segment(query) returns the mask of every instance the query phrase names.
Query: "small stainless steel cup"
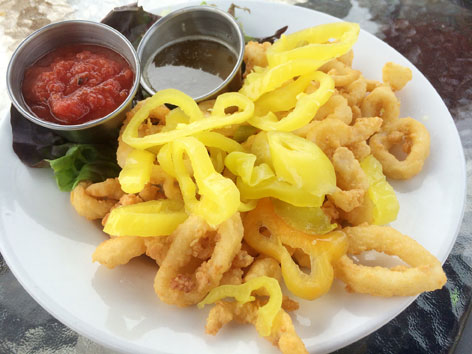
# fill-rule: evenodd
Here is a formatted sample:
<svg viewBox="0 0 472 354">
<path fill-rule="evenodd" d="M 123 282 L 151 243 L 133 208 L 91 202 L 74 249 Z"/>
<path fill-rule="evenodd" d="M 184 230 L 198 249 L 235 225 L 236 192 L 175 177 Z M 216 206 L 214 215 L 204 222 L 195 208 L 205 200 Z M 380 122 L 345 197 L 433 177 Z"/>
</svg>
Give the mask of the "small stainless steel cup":
<svg viewBox="0 0 472 354">
<path fill-rule="evenodd" d="M 173 42 L 184 40 L 186 38 L 205 37 L 213 38 L 224 43 L 236 53 L 237 59 L 235 66 L 227 78 L 218 86 L 209 92 L 192 98 L 197 101 L 201 101 L 213 98 L 219 94 L 226 91 L 237 90 L 241 85 L 242 78 L 241 67 L 243 59 L 245 42 L 243 34 L 239 26 L 231 15 L 213 6 L 191 6 L 173 11 L 156 22 L 145 34 L 137 49 L 142 68 L 147 64 L 160 49 Z M 152 96 L 155 92 L 142 74 L 141 81 L 141 86 Z"/>
<path fill-rule="evenodd" d="M 21 115 L 34 123 L 55 131 L 71 141 L 80 142 L 101 142 L 117 136 L 118 130 L 127 112 L 131 107 L 133 99 L 138 89 L 141 70 L 136 51 L 130 42 L 118 31 L 104 24 L 90 21 L 73 20 L 55 23 L 45 26 L 28 36 L 18 47 L 13 54 L 7 69 L 7 89 L 12 102 Z M 121 105 L 108 115 L 95 120 L 75 125 L 63 125 L 43 120 L 34 115 L 26 104 L 22 94 L 22 83 L 26 69 L 47 53 L 60 46 L 73 43 L 101 45 L 113 50 L 125 58 L 135 74 L 133 85 L 127 98 Z"/>
</svg>

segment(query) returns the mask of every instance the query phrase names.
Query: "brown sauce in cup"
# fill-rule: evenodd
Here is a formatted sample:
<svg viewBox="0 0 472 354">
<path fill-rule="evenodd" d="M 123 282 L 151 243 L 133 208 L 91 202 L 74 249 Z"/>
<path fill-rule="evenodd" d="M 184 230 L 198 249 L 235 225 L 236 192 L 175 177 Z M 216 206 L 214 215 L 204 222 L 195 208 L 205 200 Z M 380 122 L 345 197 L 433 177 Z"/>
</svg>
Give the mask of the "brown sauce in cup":
<svg viewBox="0 0 472 354">
<path fill-rule="evenodd" d="M 144 78 L 147 82 L 156 92 L 163 89 L 170 88 L 177 89 L 193 97 L 199 97 L 211 91 L 223 83 L 226 78 L 230 75 L 237 61 L 237 55 L 223 43 L 210 38 L 190 38 L 171 43 L 156 52 L 146 64 L 144 68 Z"/>
</svg>

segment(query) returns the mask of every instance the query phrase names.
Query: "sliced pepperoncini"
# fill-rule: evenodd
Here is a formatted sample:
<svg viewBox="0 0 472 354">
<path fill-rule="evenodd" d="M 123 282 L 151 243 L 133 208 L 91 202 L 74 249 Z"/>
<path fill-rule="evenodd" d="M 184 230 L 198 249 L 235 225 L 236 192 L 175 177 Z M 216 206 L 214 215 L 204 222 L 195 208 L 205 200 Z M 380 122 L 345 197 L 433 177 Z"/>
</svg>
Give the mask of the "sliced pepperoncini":
<svg viewBox="0 0 472 354">
<path fill-rule="evenodd" d="M 266 54 L 269 66 L 272 67 L 288 61 L 306 59 L 327 60 L 338 57 L 348 52 L 357 40 L 360 29 L 359 25 L 355 23 L 344 22 L 321 25 L 305 29 L 288 35 L 284 35 L 269 48 Z"/>
<path fill-rule="evenodd" d="M 336 180 L 334 169 L 329 159 L 314 143 L 290 133 L 280 132 L 260 132 L 256 138 L 251 148 L 252 153 L 232 152 L 225 158 L 225 166 L 237 177 L 237 185 L 244 200 L 272 197 L 276 198 L 296 206 L 305 207 L 320 207 L 326 195 L 335 190 Z M 258 158 L 262 163 L 255 165 Z"/>
<path fill-rule="evenodd" d="M 330 219 L 323 211 L 320 207 L 297 207 L 273 198 L 272 202 L 275 213 L 287 224 L 291 227 L 309 234 L 321 235 L 329 232 L 333 230 L 337 227 L 337 224 L 331 224 Z"/>
<path fill-rule="evenodd" d="M 211 160 L 205 147 L 200 141 L 193 137 L 186 137 L 178 139 L 171 143 L 173 168 L 173 171 L 180 187 L 186 208 L 189 214 L 193 214 L 201 216 L 210 225 L 215 226 L 226 220 L 234 214 L 238 209 L 240 205 L 240 194 L 234 183 L 229 179 L 216 172 Z M 194 178 L 196 183 L 192 180 L 184 159 L 184 154 L 187 155 L 193 170 Z M 197 199 L 197 186 L 200 199 Z"/>
<path fill-rule="evenodd" d="M 244 220 L 245 233 L 244 239 L 254 249 L 279 261 L 281 265 L 283 279 L 288 289 L 294 294 L 305 299 L 312 300 L 324 294 L 330 289 L 334 276 L 332 262 L 340 258 L 347 250 L 348 244 L 346 235 L 340 231 L 334 231 L 324 235 L 317 236 L 299 231 L 292 228 L 276 215 L 269 199 L 260 200 L 256 208 L 247 214 Z M 305 274 L 293 260 L 285 245 L 295 249 L 300 249 L 310 257 L 311 273 Z M 270 233 L 270 238 L 261 233 L 261 228 L 266 228 Z"/>
<path fill-rule="evenodd" d="M 266 115 L 261 116 L 255 115 L 248 120 L 248 123 L 262 130 L 292 131 L 301 128 L 310 122 L 314 117 L 320 107 L 326 103 L 333 94 L 335 85 L 333 79 L 328 75 L 320 71 L 302 76 L 293 84 L 302 79 L 304 84 L 309 79 L 319 82 L 320 86 L 311 94 L 307 94 L 302 91 L 296 92 L 295 88 L 301 88 L 305 85 L 293 86 L 292 92 L 288 92 L 288 87 L 283 87 L 275 91 L 269 92 L 266 97 L 261 97 L 256 103 L 256 112 L 269 111 Z M 274 100 L 285 101 L 287 96 L 287 106 L 291 105 L 295 97 L 296 102 L 295 107 L 287 116 L 279 120 L 273 112 L 277 112 L 276 108 L 271 108 L 266 104 Z"/>
<path fill-rule="evenodd" d="M 399 204 L 392 186 L 387 181 L 385 176 L 382 171 L 382 165 L 372 154 L 363 159 L 360 165 L 363 170 L 366 174 L 370 184 L 367 192 L 367 196 L 373 204 L 372 217 L 372 223 L 376 225 L 384 225 L 393 221 L 396 219 L 399 211 Z"/>
<path fill-rule="evenodd" d="M 253 102 L 243 95 L 233 92 L 225 93 L 218 96 L 215 103 L 210 117 L 204 117 L 202 111 L 191 97 L 175 89 L 167 89 L 158 92 L 146 101 L 144 105 L 136 112 L 126 127 L 123 133 L 122 138 L 125 143 L 135 148 L 146 149 L 167 143 L 179 138 L 193 135 L 197 133 L 235 124 L 239 124 L 244 122 L 251 117 L 254 111 L 254 106 Z M 146 120 L 152 110 L 157 107 L 166 103 L 178 106 L 189 119 L 189 123 L 176 123 L 175 129 L 160 132 L 142 137 L 138 137 L 138 130 L 143 121 Z M 238 108 L 238 111 L 229 115 L 225 114 L 225 109 L 234 106 Z M 175 119 L 177 121 L 182 118 Z"/>
<path fill-rule="evenodd" d="M 282 293 L 278 281 L 273 278 L 265 276 L 261 276 L 249 280 L 243 284 L 237 285 L 222 285 L 212 289 L 209 293 L 197 306 L 201 309 L 207 304 L 210 304 L 227 297 L 232 297 L 242 304 L 249 302 L 254 301 L 255 297 L 250 294 L 254 291 L 263 288 L 269 293 L 269 299 L 267 303 L 259 308 L 257 314 L 256 329 L 261 336 L 268 336 L 270 335 L 274 320 L 281 308 L 282 302 Z"/>
<path fill-rule="evenodd" d="M 163 199 L 117 207 L 111 211 L 106 221 L 104 228 L 104 232 L 113 236 L 139 236 L 144 237 L 163 236 L 170 235 L 188 216 L 185 212 L 183 203 L 179 201 Z"/>
<path fill-rule="evenodd" d="M 255 102 L 259 98 L 264 94 L 280 87 L 287 81 L 299 76 L 312 73 L 322 66 L 326 61 L 306 59 L 299 59 L 286 62 L 274 67 L 270 67 L 264 68 L 256 67 L 254 72 L 248 74 L 239 92 Z"/>
<path fill-rule="evenodd" d="M 127 193 L 139 193 L 149 181 L 151 176 L 153 163 L 156 157 L 153 153 L 143 150 L 135 149 L 130 152 L 127 157 L 123 168 L 119 175 L 119 180 L 122 190 Z"/>
</svg>

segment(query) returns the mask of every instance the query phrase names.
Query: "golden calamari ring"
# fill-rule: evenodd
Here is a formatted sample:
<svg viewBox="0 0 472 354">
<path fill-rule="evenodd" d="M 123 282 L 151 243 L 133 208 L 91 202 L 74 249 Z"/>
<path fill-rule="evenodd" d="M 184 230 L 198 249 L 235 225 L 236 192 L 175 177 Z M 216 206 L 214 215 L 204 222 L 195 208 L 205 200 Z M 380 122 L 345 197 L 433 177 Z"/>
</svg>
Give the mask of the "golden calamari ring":
<svg viewBox="0 0 472 354">
<path fill-rule="evenodd" d="M 383 126 L 391 123 L 395 121 L 399 118 L 400 110 L 400 102 L 389 86 L 379 86 L 363 99 L 361 106 L 362 117 L 381 117 L 383 120 Z"/>
<path fill-rule="evenodd" d="M 411 117 L 399 119 L 389 125 L 382 131 L 372 136 L 369 143 L 373 156 L 382 164 L 384 174 L 388 177 L 395 179 L 408 179 L 418 174 L 422 169 L 425 161 L 429 154 L 430 148 L 430 136 L 428 131 L 424 125 Z M 400 160 L 389 151 L 395 144 L 401 144 L 404 152 L 408 154 L 404 160 Z"/>
<path fill-rule="evenodd" d="M 392 268 L 387 268 L 378 266 L 372 267 L 356 264 L 348 256 L 344 255 L 335 264 L 335 276 L 344 282 L 348 291 L 386 297 L 395 296 L 413 296 L 425 291 L 432 291 L 441 288 L 447 280 L 440 262 L 430 253 L 417 242 L 411 238 L 390 227 L 384 226 L 369 225 L 365 226 L 349 227 L 343 229 L 348 236 L 349 242 L 349 248 L 346 254 L 357 255 L 365 251 L 372 250 L 399 257 L 411 267 L 399 266 Z"/>
<path fill-rule="evenodd" d="M 156 293 L 162 301 L 168 304 L 174 304 L 180 307 L 190 306 L 199 302 L 206 296 L 209 291 L 219 285 L 224 273 L 230 268 L 235 255 L 239 252 L 244 231 L 240 216 L 238 212 L 218 226 L 215 235 L 216 243 L 210 259 L 194 267 L 191 249 L 191 245 L 213 230 L 200 216 L 192 215 L 178 227 L 170 237 L 175 237 L 155 277 L 154 288 Z"/>
</svg>

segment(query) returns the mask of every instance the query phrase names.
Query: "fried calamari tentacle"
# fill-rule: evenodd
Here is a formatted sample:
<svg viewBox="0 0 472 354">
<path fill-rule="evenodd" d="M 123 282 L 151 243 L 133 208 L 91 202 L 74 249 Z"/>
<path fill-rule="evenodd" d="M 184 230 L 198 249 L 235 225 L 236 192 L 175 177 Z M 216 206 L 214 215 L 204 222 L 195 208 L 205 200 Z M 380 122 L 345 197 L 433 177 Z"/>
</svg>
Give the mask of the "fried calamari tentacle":
<svg viewBox="0 0 472 354">
<path fill-rule="evenodd" d="M 246 275 L 244 279 L 245 281 L 262 276 L 267 276 L 275 279 L 280 282 L 282 279 L 282 274 L 280 266 L 278 262 L 274 259 L 270 257 L 266 257 L 262 256 L 253 262 Z"/>
<path fill-rule="evenodd" d="M 109 178 L 104 181 L 97 183 L 93 183 L 86 188 L 86 193 L 91 196 L 97 198 L 106 198 L 111 199 L 118 200 L 125 194 L 122 190 L 118 178 Z"/>
<path fill-rule="evenodd" d="M 360 76 L 360 72 L 351 68 L 338 59 L 334 59 L 323 65 L 319 70 L 324 72 L 331 76 L 335 83 L 335 87 L 342 87 L 346 86 L 350 84 L 354 81 Z"/>
<path fill-rule="evenodd" d="M 333 119 L 337 119 L 342 121 L 347 124 L 350 124 L 352 120 L 352 112 L 347 100 L 343 96 L 339 94 L 335 94 L 329 98 L 326 104 L 321 107 L 316 114 L 314 120 Z"/>
<path fill-rule="evenodd" d="M 360 118 L 356 120 L 354 125 L 350 126 L 339 120 L 335 119 L 324 120 L 315 122 L 307 134 L 306 138 L 312 141 L 320 147 L 327 156 L 332 157 L 337 148 L 344 146 L 348 148 L 364 142 L 381 129 L 382 119 L 377 117 L 370 117 L 368 118 Z"/>
<path fill-rule="evenodd" d="M 403 88 L 412 78 L 412 71 L 407 67 L 402 66 L 391 62 L 387 62 L 382 69 L 382 78 L 383 82 L 387 84 L 391 87 L 393 91 L 397 91 Z"/>
<path fill-rule="evenodd" d="M 392 90 L 389 86 L 381 86 L 376 88 L 368 95 L 364 98 L 361 107 L 363 117 L 382 117 L 384 124 L 384 126 L 389 124 L 393 122 L 399 118 L 400 110 L 400 103 L 398 99 L 395 95 Z"/>
<path fill-rule="evenodd" d="M 94 220 L 103 218 L 117 202 L 113 199 L 99 199 L 92 196 L 87 193 L 86 189 L 90 184 L 90 182 L 80 182 L 72 191 L 70 195 L 70 201 L 73 206 L 79 215 L 83 216 L 90 220 Z"/>
<path fill-rule="evenodd" d="M 355 157 L 358 161 L 361 161 L 366 157 L 371 154 L 371 150 L 369 146 L 366 141 L 360 141 L 346 146 L 350 150 L 351 150 Z"/>
<path fill-rule="evenodd" d="M 241 249 L 236 255 L 233 260 L 232 265 L 232 267 L 237 268 L 244 268 L 248 267 L 253 263 L 254 259 L 254 257 L 249 254 L 247 250 Z"/>
<path fill-rule="evenodd" d="M 164 171 L 164 169 L 159 165 L 154 165 L 152 170 L 150 182 L 157 185 L 161 185 L 165 195 L 169 199 L 178 200 L 182 200 L 182 196 L 177 180 Z"/>
<path fill-rule="evenodd" d="M 432 291 L 441 288 L 447 280 L 440 262 L 430 253 L 417 242 L 411 238 L 390 227 L 370 225 L 366 226 L 349 227 L 344 229 L 349 239 L 349 245 L 348 254 L 356 255 L 369 250 L 374 250 L 393 256 L 397 256 L 411 267 L 402 267 L 387 268 L 378 266 L 370 267 L 354 263 L 352 259 L 347 256 L 342 256 L 335 264 L 335 276 L 345 282 L 348 291 L 368 294 L 376 296 L 413 296 L 425 291 Z"/>
<path fill-rule="evenodd" d="M 92 260 L 97 262 L 111 269 L 119 265 L 127 264 L 132 258 L 137 257 L 145 253 L 146 249 L 143 238 L 131 236 L 125 236 L 121 237 L 114 237 L 103 242 L 97 247 L 92 256 Z"/>
<path fill-rule="evenodd" d="M 163 191 L 158 185 L 154 185 L 154 184 L 149 183 L 144 186 L 144 187 L 142 191 L 138 194 L 139 196 L 144 202 L 149 201 L 163 199 L 167 199 Z"/>
<path fill-rule="evenodd" d="M 238 285 L 243 283 L 244 269 L 248 267 L 253 263 L 254 259 L 246 250 L 241 249 L 235 256 L 231 265 L 231 268 L 223 274 L 223 278 L 221 279 L 220 286 L 225 284 L 230 285 Z"/>
<path fill-rule="evenodd" d="M 340 147 L 334 152 L 332 160 L 336 175 L 338 190 L 331 194 L 329 197 L 337 207 L 341 208 L 344 212 L 349 212 L 363 203 L 365 193 L 369 187 L 369 182 L 365 173 L 351 151 L 344 147 Z"/>
<path fill-rule="evenodd" d="M 358 161 L 350 150 L 344 147 L 339 147 L 333 155 L 332 161 L 336 174 L 337 186 L 344 190 L 359 189 L 366 191 L 369 187 L 369 182 L 366 173 L 362 169 Z"/>
<path fill-rule="evenodd" d="M 247 273 L 244 278 L 245 283 L 246 282 L 252 279 L 262 276 L 267 276 L 276 279 L 280 284 L 282 279 L 282 273 L 281 268 L 278 262 L 274 259 L 270 257 L 266 257 L 262 256 L 253 262 Z M 254 293 L 261 296 L 265 295 L 269 295 L 265 288 L 262 288 L 255 291 Z"/>
<path fill-rule="evenodd" d="M 329 199 L 332 200 L 337 207 L 346 212 L 349 212 L 362 205 L 364 198 L 365 191 L 361 189 L 342 190 L 338 188 L 335 192 L 328 196 Z"/>
<path fill-rule="evenodd" d="M 356 105 L 361 104 L 367 92 L 367 85 L 365 77 L 360 76 L 359 78 L 348 85 L 341 90 L 341 94 L 347 99 L 349 106 L 353 106 Z"/>
<path fill-rule="evenodd" d="M 144 238 L 144 244 L 146 248 L 146 255 L 151 258 L 155 260 L 158 265 L 161 265 L 166 256 L 174 237 L 169 236 L 158 236 L 156 237 L 148 237 Z"/>
<path fill-rule="evenodd" d="M 385 86 L 386 85 L 381 82 L 376 80 L 366 79 L 366 86 L 367 92 L 371 92 L 375 89 L 379 87 Z"/>
<path fill-rule="evenodd" d="M 222 278 L 220 282 L 220 285 L 239 285 L 243 283 L 243 275 L 244 271 L 240 268 L 231 268 L 226 272 L 224 273 Z"/>
<path fill-rule="evenodd" d="M 256 325 L 258 314 L 258 310 L 262 303 L 258 300 L 242 304 L 236 302 L 218 301 L 215 306 L 211 309 L 207 318 L 206 333 L 214 335 L 226 324 L 233 320 L 243 324 L 250 323 Z M 264 337 L 279 348 L 282 353 L 298 354 L 299 353 L 308 353 L 302 341 L 296 333 L 291 318 L 285 311 L 281 309 L 274 319 L 271 332 L 269 336 Z"/>
<path fill-rule="evenodd" d="M 425 161 L 429 154 L 430 148 L 430 139 L 429 132 L 423 124 L 410 117 L 397 119 L 394 123 L 390 124 L 383 130 L 380 133 L 373 135 L 369 142 L 373 155 L 382 165 L 384 174 L 388 177 L 396 179 L 408 179 L 418 174 L 422 169 Z M 396 145 L 400 145 L 407 155 L 404 160 L 400 160 L 389 151 Z"/>
<path fill-rule="evenodd" d="M 262 43 L 251 41 L 246 44 L 244 54 L 244 62 L 246 66 L 245 71 L 243 76 L 245 77 L 254 70 L 254 67 L 266 67 L 268 64 L 266 53 L 267 49 L 271 47 L 271 42 L 266 42 Z"/>
<path fill-rule="evenodd" d="M 348 100 L 338 93 L 336 93 L 331 96 L 327 102 L 318 109 L 314 118 L 311 122 L 300 128 L 292 132 L 301 137 L 306 137 L 311 128 L 316 125 L 318 121 L 326 120 L 331 119 L 336 119 L 341 121 L 348 125 L 351 124 L 353 117 L 353 113 L 351 108 L 348 104 Z"/>
<path fill-rule="evenodd" d="M 229 270 L 235 256 L 239 252 L 243 235 L 243 229 L 240 215 L 237 213 L 229 219 L 218 226 L 215 236 L 216 241 L 211 258 L 193 269 L 188 269 L 189 264 L 199 259 L 192 256 L 192 249 L 191 244 L 211 231 L 210 227 L 202 218 L 192 215 L 174 231 L 170 237 L 174 239 L 167 253 L 155 278 L 154 289 L 161 300 L 169 304 L 173 304 L 183 307 L 198 303 L 211 289 L 219 285 L 224 273 Z"/>
</svg>

